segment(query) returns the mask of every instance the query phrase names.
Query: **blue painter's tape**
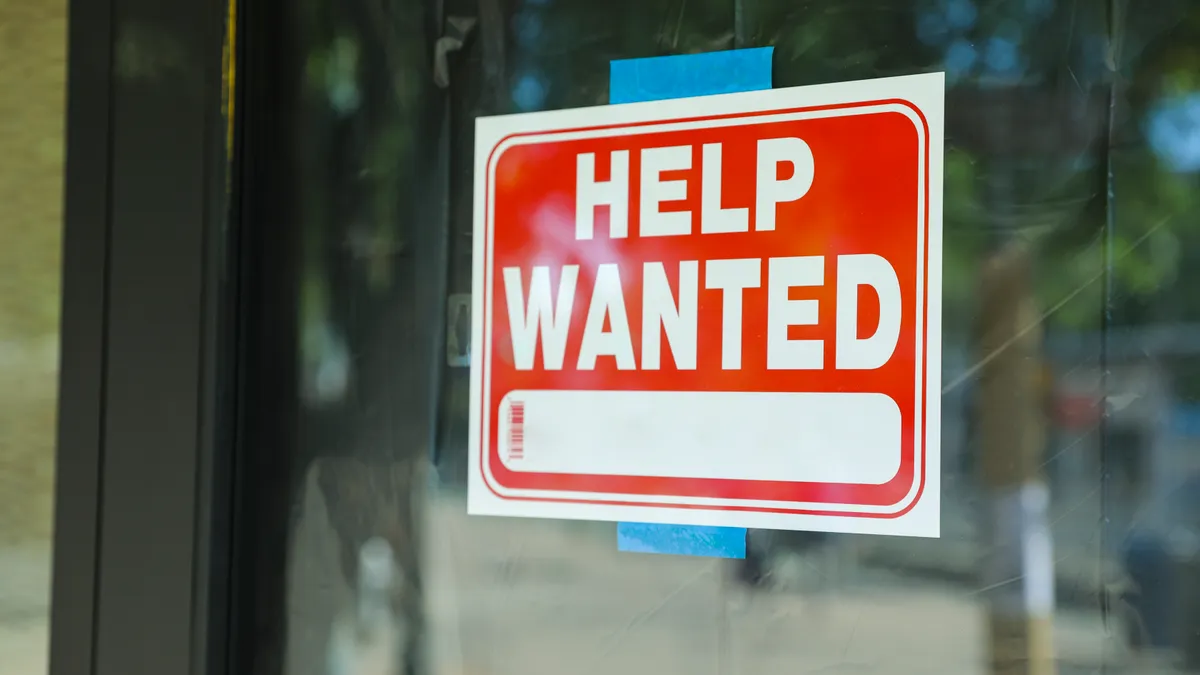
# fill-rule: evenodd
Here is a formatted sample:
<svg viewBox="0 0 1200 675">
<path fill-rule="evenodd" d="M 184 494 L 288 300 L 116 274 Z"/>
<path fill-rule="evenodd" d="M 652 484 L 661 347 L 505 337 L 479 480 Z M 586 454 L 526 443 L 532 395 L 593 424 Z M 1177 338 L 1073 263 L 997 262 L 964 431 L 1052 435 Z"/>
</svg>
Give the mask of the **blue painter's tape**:
<svg viewBox="0 0 1200 675">
<path fill-rule="evenodd" d="M 1177 436 L 1191 438 L 1200 437 L 1200 406 L 1193 403 L 1176 404 L 1171 411 L 1170 420 L 1171 431 Z"/>
<path fill-rule="evenodd" d="M 610 104 L 629 103 L 770 89 L 772 85 L 772 47 L 757 48 L 686 55 L 611 61 L 610 66 Z"/>
<path fill-rule="evenodd" d="M 770 89 L 772 85 L 772 47 L 684 55 L 612 61 L 610 65 L 610 104 L 629 103 Z M 744 558 L 746 554 L 746 532 L 744 528 L 633 523 L 619 523 L 617 529 L 619 551 L 731 558 Z"/>
<path fill-rule="evenodd" d="M 617 529 L 618 547 L 619 551 L 731 558 L 744 558 L 746 554 L 746 530 L 742 528 L 706 526 L 691 526 L 633 523 L 619 523 Z"/>
</svg>

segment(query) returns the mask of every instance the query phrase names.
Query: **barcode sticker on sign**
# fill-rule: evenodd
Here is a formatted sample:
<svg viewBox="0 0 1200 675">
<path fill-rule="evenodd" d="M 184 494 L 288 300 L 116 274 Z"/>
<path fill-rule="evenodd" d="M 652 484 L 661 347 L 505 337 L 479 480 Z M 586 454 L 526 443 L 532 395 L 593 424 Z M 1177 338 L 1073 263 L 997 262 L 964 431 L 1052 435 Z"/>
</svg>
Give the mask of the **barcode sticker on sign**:
<svg viewBox="0 0 1200 675">
<path fill-rule="evenodd" d="M 524 455 L 525 431 L 525 403 L 521 401 L 512 401 L 509 408 L 508 443 L 508 460 L 521 460 Z"/>
</svg>

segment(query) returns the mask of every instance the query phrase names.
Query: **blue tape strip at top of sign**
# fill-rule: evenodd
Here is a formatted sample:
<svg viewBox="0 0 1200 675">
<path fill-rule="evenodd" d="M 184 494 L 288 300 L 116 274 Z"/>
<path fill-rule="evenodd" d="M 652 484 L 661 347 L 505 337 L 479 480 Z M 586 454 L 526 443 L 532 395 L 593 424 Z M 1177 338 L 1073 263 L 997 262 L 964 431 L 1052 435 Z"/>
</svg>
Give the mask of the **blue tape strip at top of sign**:
<svg viewBox="0 0 1200 675">
<path fill-rule="evenodd" d="M 610 62 L 610 104 L 629 103 L 770 89 L 772 85 L 772 47 L 684 55 L 621 60 Z M 619 523 L 617 529 L 618 551 L 730 558 L 744 558 L 746 554 L 746 528 L 635 523 Z"/>
<path fill-rule="evenodd" d="M 609 98 L 611 104 L 628 103 L 771 89 L 772 85 L 772 47 L 624 60 L 610 61 L 610 85 Z"/>
</svg>

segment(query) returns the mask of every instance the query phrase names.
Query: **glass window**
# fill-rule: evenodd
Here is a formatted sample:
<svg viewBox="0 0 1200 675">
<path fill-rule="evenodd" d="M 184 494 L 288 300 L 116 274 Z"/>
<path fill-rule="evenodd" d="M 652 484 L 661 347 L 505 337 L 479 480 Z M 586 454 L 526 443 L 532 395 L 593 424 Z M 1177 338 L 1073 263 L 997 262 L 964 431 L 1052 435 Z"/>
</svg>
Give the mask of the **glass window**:
<svg viewBox="0 0 1200 675">
<path fill-rule="evenodd" d="M 1200 667 L 1200 436 L 1199 303 L 1192 300 L 1200 256 L 1196 176 L 1200 163 L 1200 7 L 1175 0 L 1127 11 L 1122 3 L 952 0 L 871 1 L 709 0 L 614 1 L 516 0 L 445 1 L 441 17 L 419 0 L 309 0 L 280 7 L 275 34 L 249 36 L 277 56 L 279 92 L 253 113 L 279 122 L 269 156 L 255 158 L 278 187 L 259 195 L 274 215 L 274 248 L 252 262 L 267 276 L 252 293 L 249 418 L 256 431 L 242 450 L 256 467 L 245 487 L 244 612 L 254 617 L 254 672 L 347 672 L 377 658 L 402 673 L 775 673 L 839 671 L 892 673 L 1169 672 Z M 468 363 L 463 312 L 471 293 L 473 128 L 476 117 L 606 104 L 610 60 L 772 45 L 775 88 L 938 71 L 946 76 L 942 418 L 942 535 L 937 539 L 751 531 L 745 561 L 617 552 L 614 523 L 467 516 L 465 506 Z"/>
<path fill-rule="evenodd" d="M 0 294 L 0 434 L 0 675 L 43 674 L 47 666 L 55 459 L 55 427 L 57 402 L 64 105 L 65 83 L 66 1 L 41 0 L 29 3 L 6 3 L 0 10 L 0 150 Z"/>
</svg>

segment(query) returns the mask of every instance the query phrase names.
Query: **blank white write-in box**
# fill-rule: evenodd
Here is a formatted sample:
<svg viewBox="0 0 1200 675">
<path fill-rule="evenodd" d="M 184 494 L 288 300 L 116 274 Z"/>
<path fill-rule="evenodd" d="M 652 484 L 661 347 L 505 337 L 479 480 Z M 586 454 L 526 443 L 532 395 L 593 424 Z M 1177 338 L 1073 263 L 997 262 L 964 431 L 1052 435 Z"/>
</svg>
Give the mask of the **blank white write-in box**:
<svg viewBox="0 0 1200 675">
<path fill-rule="evenodd" d="M 901 465 L 902 425 L 900 409 L 890 396 L 875 393 L 610 391 L 517 390 L 503 397 L 499 412 L 499 456 L 508 470 L 535 473 L 727 479 L 854 484 L 884 484 L 895 476 Z"/>
</svg>

